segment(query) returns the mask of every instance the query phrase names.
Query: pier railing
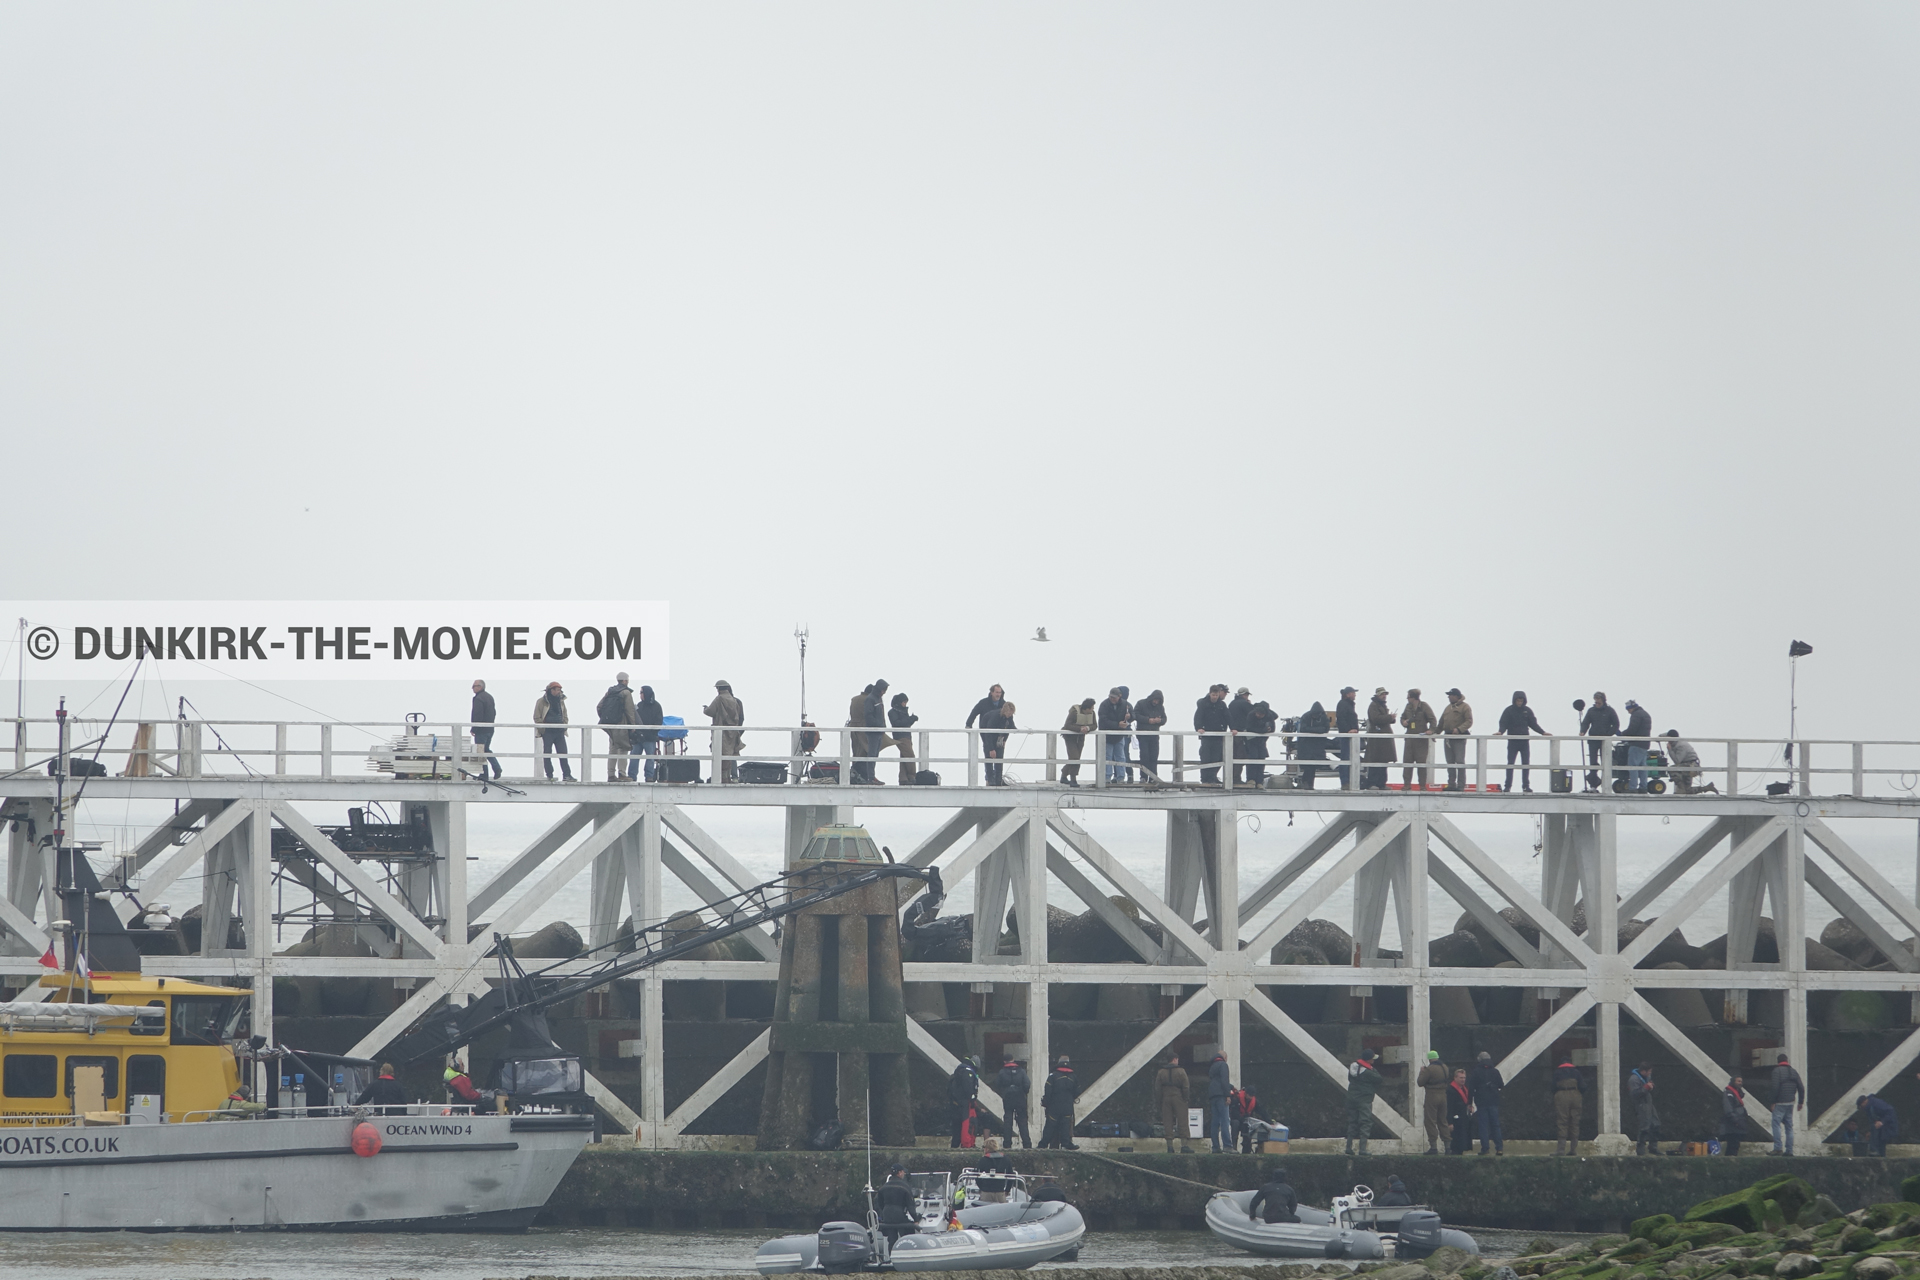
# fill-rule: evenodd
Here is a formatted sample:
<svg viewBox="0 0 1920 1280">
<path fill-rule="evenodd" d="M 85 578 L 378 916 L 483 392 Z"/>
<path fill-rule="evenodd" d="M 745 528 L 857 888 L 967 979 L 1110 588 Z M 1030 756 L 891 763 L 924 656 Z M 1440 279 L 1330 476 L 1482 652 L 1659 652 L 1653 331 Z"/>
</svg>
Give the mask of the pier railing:
<svg viewBox="0 0 1920 1280">
<path fill-rule="evenodd" d="M 663 760 L 682 759 L 672 782 L 738 784 L 744 765 L 774 765 L 773 782 L 818 786 L 889 785 L 930 770 L 947 786 L 1020 785 L 1347 790 L 1423 788 L 1492 792 L 1526 789 L 1604 795 L 1622 791 L 1685 795 L 1706 787 L 1719 794 L 1913 798 L 1920 783 L 1920 741 L 1691 737 L 1700 765 L 1682 770 L 1669 759 L 1672 738 L 1354 733 L 1309 735 L 1296 732 L 1096 731 L 1077 736 L 1058 729 L 816 727 L 811 725 L 649 726 L 442 721 L 278 721 L 181 719 L 108 725 L 104 719 L 67 718 L 65 751 L 74 762 L 97 762 L 104 776 L 342 779 L 375 773 L 414 778 L 479 778 L 496 764 L 515 781 L 571 773 L 577 784 L 669 781 Z M 13 721 L 12 775 L 48 772 L 62 752 L 60 721 L 30 718 Z M 1393 759 L 1366 760 L 1378 743 Z M 76 763 L 73 777 L 89 772 L 89 763 Z"/>
</svg>

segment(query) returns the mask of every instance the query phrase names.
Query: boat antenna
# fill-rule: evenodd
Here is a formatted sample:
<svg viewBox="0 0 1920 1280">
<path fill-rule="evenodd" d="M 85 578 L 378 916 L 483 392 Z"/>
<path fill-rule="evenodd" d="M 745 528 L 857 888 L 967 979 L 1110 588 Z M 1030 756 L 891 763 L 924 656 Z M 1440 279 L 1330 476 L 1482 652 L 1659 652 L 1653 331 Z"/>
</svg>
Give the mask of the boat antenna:
<svg viewBox="0 0 1920 1280">
<path fill-rule="evenodd" d="M 807 720 L 806 708 L 806 683 L 805 666 L 810 633 L 810 629 L 803 624 L 797 624 L 793 634 L 798 646 L 800 677 L 800 719 L 803 725 Z"/>
<path fill-rule="evenodd" d="M 23 732 L 24 728 L 23 699 L 24 683 L 25 632 L 28 620 L 23 617 L 18 619 L 16 644 L 17 652 L 16 713 L 16 720 L 21 722 Z"/>
</svg>

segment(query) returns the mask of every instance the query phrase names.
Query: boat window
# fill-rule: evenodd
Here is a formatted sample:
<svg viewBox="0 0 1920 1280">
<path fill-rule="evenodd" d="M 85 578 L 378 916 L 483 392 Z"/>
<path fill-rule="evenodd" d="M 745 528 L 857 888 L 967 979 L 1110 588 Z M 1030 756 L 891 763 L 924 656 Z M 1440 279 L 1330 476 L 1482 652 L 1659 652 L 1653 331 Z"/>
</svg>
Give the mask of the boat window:
<svg viewBox="0 0 1920 1280">
<path fill-rule="evenodd" d="M 146 1007 L 153 1013 L 143 1013 L 135 1017 L 131 1029 L 132 1034 L 146 1036 L 162 1036 L 167 1032 L 168 1018 L 166 1004 L 161 1000 L 151 1000 Z"/>
<path fill-rule="evenodd" d="M 118 1097 L 120 1059 L 115 1057 L 71 1055 L 66 1058 L 65 1069 L 65 1097 L 73 1097 L 74 1077 L 76 1068 L 97 1066 L 103 1068 L 103 1097 L 109 1099 Z"/>
<path fill-rule="evenodd" d="M 129 1096 L 148 1094 L 159 1096 L 165 1094 L 166 1059 L 158 1054 L 136 1054 L 128 1057 L 126 1076 L 127 1092 Z"/>
<path fill-rule="evenodd" d="M 185 995 L 172 997 L 172 1043 L 178 1045 L 219 1045 L 227 1043 L 243 1034 L 248 996 L 223 996 Z"/>
<path fill-rule="evenodd" d="M 53 1055 L 9 1054 L 4 1058 L 4 1067 L 0 1069 L 0 1089 L 8 1098 L 51 1098 L 56 1096 L 58 1075 L 57 1058 Z"/>
</svg>

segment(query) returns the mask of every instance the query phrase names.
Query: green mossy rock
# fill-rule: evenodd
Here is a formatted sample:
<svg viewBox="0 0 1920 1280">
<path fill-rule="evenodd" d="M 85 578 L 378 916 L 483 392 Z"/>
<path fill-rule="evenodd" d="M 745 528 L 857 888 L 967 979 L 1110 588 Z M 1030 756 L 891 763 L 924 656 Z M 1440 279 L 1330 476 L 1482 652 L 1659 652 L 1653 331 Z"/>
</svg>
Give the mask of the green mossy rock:
<svg viewBox="0 0 1920 1280">
<path fill-rule="evenodd" d="M 1786 1224 L 1814 1199 L 1815 1191 L 1803 1180 L 1787 1173 L 1762 1180 L 1743 1190 L 1695 1204 L 1685 1215 L 1684 1222 L 1722 1222 L 1748 1232 L 1773 1230 Z"/>
<path fill-rule="evenodd" d="M 1902 1180 L 1900 1184 L 1900 1190 L 1903 1200 L 1913 1202 L 1920 1203 L 1920 1174 Z"/>
<path fill-rule="evenodd" d="M 1771 1247 L 1775 1242 L 1770 1235 L 1759 1233 L 1744 1233 L 1715 1242 L 1718 1247 L 1733 1248 L 1751 1248 L 1763 1245 Z"/>
<path fill-rule="evenodd" d="M 1742 1233 L 1738 1227 L 1720 1222 L 1683 1222 L 1656 1229 L 1653 1236 L 1654 1243 L 1664 1246 L 1679 1244 L 1691 1249 L 1717 1243 Z"/>
<path fill-rule="evenodd" d="M 1851 1225 L 1844 1217 L 1836 1217 L 1820 1225 L 1814 1232 L 1815 1236 L 1821 1238 L 1829 1237 L 1841 1234 Z"/>
<path fill-rule="evenodd" d="M 1903 1219 L 1920 1213 L 1920 1203 L 1903 1201 L 1878 1204 L 1868 1207 L 1863 1225 L 1873 1230 L 1878 1230 Z"/>
<path fill-rule="evenodd" d="M 1849 1253 L 1857 1253 L 1873 1247 L 1877 1242 L 1873 1229 L 1863 1225 L 1854 1225 L 1849 1227 L 1839 1241 L 1840 1248 Z"/>
<path fill-rule="evenodd" d="M 1670 1214 L 1664 1213 L 1635 1220 L 1630 1226 L 1629 1231 L 1630 1236 L 1651 1241 L 1654 1239 L 1654 1234 L 1658 1229 L 1675 1224 L 1677 1220 Z"/>
</svg>

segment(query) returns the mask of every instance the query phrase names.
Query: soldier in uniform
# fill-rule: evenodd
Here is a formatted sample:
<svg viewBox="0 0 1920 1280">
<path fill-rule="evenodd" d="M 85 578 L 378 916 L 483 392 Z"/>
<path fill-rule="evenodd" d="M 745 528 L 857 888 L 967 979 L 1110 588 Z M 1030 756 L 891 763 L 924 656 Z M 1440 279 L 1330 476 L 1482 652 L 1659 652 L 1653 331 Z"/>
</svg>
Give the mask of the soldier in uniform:
<svg viewBox="0 0 1920 1280">
<path fill-rule="evenodd" d="M 1460 689 L 1456 687 L 1447 691 L 1448 705 L 1440 714 L 1438 728 L 1443 740 L 1446 760 L 1449 766 L 1446 786 L 1448 790 L 1464 790 L 1466 735 L 1470 733 L 1473 723 L 1473 710 L 1465 700 Z"/>
</svg>

